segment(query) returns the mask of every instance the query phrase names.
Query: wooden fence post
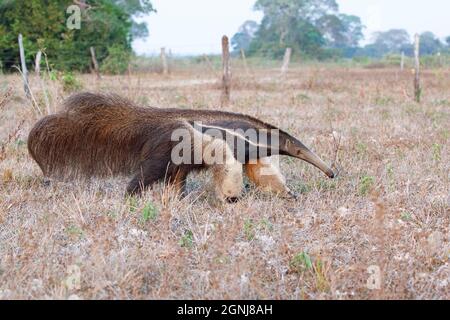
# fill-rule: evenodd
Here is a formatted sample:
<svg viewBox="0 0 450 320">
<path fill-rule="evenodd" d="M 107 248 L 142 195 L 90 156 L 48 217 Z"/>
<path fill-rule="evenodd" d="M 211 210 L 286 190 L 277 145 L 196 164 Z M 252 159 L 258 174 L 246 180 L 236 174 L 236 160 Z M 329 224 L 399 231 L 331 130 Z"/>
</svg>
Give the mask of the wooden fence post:
<svg viewBox="0 0 450 320">
<path fill-rule="evenodd" d="M 40 78 L 40 66 L 42 54 L 41 50 L 39 50 L 36 55 L 35 64 L 35 72 Z"/>
<path fill-rule="evenodd" d="M 400 62 L 401 66 L 399 67 L 401 67 L 401 71 L 404 71 L 404 69 L 405 55 L 403 51 L 401 53 L 401 64 Z"/>
<path fill-rule="evenodd" d="M 91 46 L 90 49 L 91 57 L 95 73 L 96 73 L 98 79 L 101 79 L 101 77 L 99 69 L 98 61 L 97 61 L 94 47 Z"/>
<path fill-rule="evenodd" d="M 229 45 L 229 40 L 227 36 L 222 36 L 222 54 L 223 70 L 222 85 L 221 106 L 228 106 L 230 102 L 231 80 L 230 58 Z"/>
<path fill-rule="evenodd" d="M 29 86 L 28 77 L 28 72 L 26 64 L 25 55 L 23 44 L 23 39 L 22 34 L 19 34 L 18 40 L 20 52 L 21 66 L 24 85 L 24 90 L 27 98 L 31 100 L 31 95 Z"/>
<path fill-rule="evenodd" d="M 421 97 L 422 91 L 420 83 L 420 36 L 416 33 L 415 38 L 414 54 L 415 56 L 415 70 L 414 85 L 415 99 L 418 104 L 421 100 Z"/>
<path fill-rule="evenodd" d="M 284 53 L 283 63 L 281 69 L 281 73 L 283 74 L 287 71 L 290 61 L 292 50 L 291 48 L 286 48 L 285 55 Z"/>
<path fill-rule="evenodd" d="M 244 49 L 241 48 L 240 50 L 242 61 L 243 59 L 243 62 L 246 74 L 249 75 L 249 70 L 247 62 L 245 53 Z"/>
<path fill-rule="evenodd" d="M 40 74 L 41 70 L 40 69 L 42 55 L 42 51 L 40 50 L 39 50 L 36 55 L 35 62 L 35 74 L 37 75 L 40 86 L 44 97 L 46 108 L 47 114 L 50 114 L 51 112 L 50 108 L 50 104 L 47 91 L 45 88 L 45 86 Z"/>
<path fill-rule="evenodd" d="M 163 70 L 163 74 L 166 75 L 169 73 L 168 67 L 167 58 L 166 54 L 165 49 L 163 46 L 161 49 L 161 59 Z"/>
</svg>

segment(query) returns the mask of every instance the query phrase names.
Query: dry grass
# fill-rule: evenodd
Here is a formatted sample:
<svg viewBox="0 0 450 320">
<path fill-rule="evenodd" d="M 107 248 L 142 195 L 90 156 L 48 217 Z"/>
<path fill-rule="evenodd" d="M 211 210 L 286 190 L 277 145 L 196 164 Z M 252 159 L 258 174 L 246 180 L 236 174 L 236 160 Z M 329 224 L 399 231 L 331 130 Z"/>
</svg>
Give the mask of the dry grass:
<svg viewBox="0 0 450 320">
<path fill-rule="evenodd" d="M 450 125 L 450 71 L 427 72 L 424 76 L 424 96 L 422 105 L 413 103 L 411 74 L 388 70 L 352 70 L 341 68 L 308 67 L 293 70 L 282 80 L 274 70 L 253 70 L 251 76 L 242 77 L 236 69 L 230 110 L 249 113 L 290 131 L 330 163 L 335 157 L 342 174 L 337 180 L 329 180 L 316 169 L 300 161 L 282 158 L 282 166 L 290 187 L 302 194 L 297 201 L 287 201 L 250 189 L 239 204 L 222 205 L 215 202 L 208 174 L 192 177 L 189 182 L 190 195 L 184 199 L 176 199 L 171 191 L 157 186 L 138 199 L 124 199 L 125 178 L 102 181 L 45 183 L 39 168 L 29 157 L 26 146 L 27 133 L 38 117 L 35 108 L 25 99 L 18 75 L 0 78 L 0 195 L 0 299 L 72 298 L 125 299 L 169 298 L 316 299 L 450 299 L 450 211 L 449 151 Z M 154 75 L 107 77 L 98 82 L 91 76 L 81 77 L 86 89 L 118 92 L 142 104 L 162 107 L 217 108 L 220 98 L 215 76 L 193 70 L 165 77 Z M 46 85 L 51 110 L 56 108 L 65 94 L 56 83 L 47 80 Z M 48 107 L 41 84 L 32 78 L 32 89 L 38 107 L 46 111 Z M 380 289 L 369 289 L 373 267 L 380 269 Z"/>
</svg>

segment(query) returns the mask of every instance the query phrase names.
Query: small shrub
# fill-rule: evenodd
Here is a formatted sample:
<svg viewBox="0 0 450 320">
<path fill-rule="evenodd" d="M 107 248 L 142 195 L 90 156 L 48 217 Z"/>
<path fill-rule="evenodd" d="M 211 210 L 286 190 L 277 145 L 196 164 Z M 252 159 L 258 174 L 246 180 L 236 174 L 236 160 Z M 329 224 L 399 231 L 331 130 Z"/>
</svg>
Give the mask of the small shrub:
<svg viewBox="0 0 450 320">
<path fill-rule="evenodd" d="M 156 207 L 155 207 L 153 203 L 150 202 L 146 204 L 142 211 L 142 222 L 144 223 L 150 220 L 156 220 L 156 219 L 158 215 L 158 211 Z"/>
<path fill-rule="evenodd" d="M 423 92 L 423 90 L 424 89 L 420 88 L 416 91 L 415 92 L 415 99 L 417 103 L 420 103 L 421 101 L 422 96 Z"/>
<path fill-rule="evenodd" d="M 433 154 L 433 158 L 435 162 L 440 162 L 441 160 L 442 145 L 436 143 L 432 145 Z"/>
<path fill-rule="evenodd" d="M 407 212 L 405 212 L 401 214 L 401 219 L 404 221 L 408 221 L 412 220 L 412 216 L 411 213 Z"/>
<path fill-rule="evenodd" d="M 379 106 L 385 106 L 391 104 L 393 101 L 391 97 L 386 97 L 380 96 L 375 99 L 375 104 Z"/>
<path fill-rule="evenodd" d="M 394 173 L 394 169 L 391 163 L 388 163 L 386 166 L 386 173 L 388 180 L 390 190 L 393 190 L 394 188 L 395 180 Z"/>
<path fill-rule="evenodd" d="M 192 230 L 186 230 L 184 234 L 181 238 L 179 242 L 179 244 L 181 247 L 190 248 L 192 247 L 194 242 Z"/>
<path fill-rule="evenodd" d="M 108 55 L 104 61 L 102 62 L 101 69 L 102 72 L 115 75 L 120 74 L 124 74 L 128 69 L 130 61 L 131 55 L 129 50 L 121 46 L 116 45 L 109 48 L 108 51 Z"/>
<path fill-rule="evenodd" d="M 391 116 L 389 110 L 384 109 L 386 110 L 381 110 L 380 112 L 382 120 L 387 120 L 391 118 Z"/>
<path fill-rule="evenodd" d="M 442 137 L 444 140 L 448 140 L 450 137 L 450 130 L 448 129 L 442 129 L 440 133 Z"/>
<path fill-rule="evenodd" d="M 57 81 L 58 79 L 58 74 L 55 70 L 51 70 L 50 72 L 49 70 L 48 76 L 51 81 Z"/>
<path fill-rule="evenodd" d="M 303 251 L 303 252 L 296 254 L 292 259 L 289 264 L 290 269 L 294 272 L 296 272 L 300 273 L 305 271 L 310 270 L 313 268 L 313 264 L 311 258 L 307 252 Z"/>
<path fill-rule="evenodd" d="M 249 241 L 253 240 L 255 237 L 255 225 L 253 220 L 252 219 L 249 219 L 245 220 L 243 228 L 245 238 Z"/>
<path fill-rule="evenodd" d="M 66 231 L 68 235 L 78 239 L 82 238 L 84 234 L 83 230 L 79 227 L 74 225 L 72 225 L 67 228 L 66 227 Z"/>
<path fill-rule="evenodd" d="M 295 191 L 300 194 L 305 194 L 309 193 L 312 189 L 311 185 L 307 183 L 301 182 L 299 182 L 295 187 Z"/>
<path fill-rule="evenodd" d="M 324 180 L 322 179 L 315 182 L 315 188 L 319 191 L 324 192 L 322 191 L 327 191 L 336 190 L 337 186 L 336 180 Z"/>
<path fill-rule="evenodd" d="M 259 228 L 262 230 L 268 231 L 272 231 L 273 229 L 273 225 L 267 218 L 263 218 L 260 222 L 259 224 Z"/>
<path fill-rule="evenodd" d="M 358 154 L 362 155 L 366 153 L 368 149 L 368 147 L 365 143 L 361 142 L 358 142 L 356 145 L 356 149 Z"/>
<path fill-rule="evenodd" d="M 358 63 L 356 64 L 361 64 L 366 65 L 370 63 L 370 58 L 366 56 L 356 56 L 352 58 L 353 62 Z"/>
<path fill-rule="evenodd" d="M 306 103 L 311 101 L 311 99 L 307 94 L 301 93 L 299 94 L 297 94 L 293 99 L 295 104 L 295 102 L 303 103 Z"/>
<path fill-rule="evenodd" d="M 63 90 L 66 92 L 73 92 L 82 89 L 82 85 L 81 83 L 75 76 L 72 72 L 65 72 L 67 73 L 63 73 L 61 77 L 61 81 L 63 86 Z"/>
<path fill-rule="evenodd" d="M 247 219 L 244 221 L 243 230 L 244 237 L 247 241 L 251 241 L 255 239 L 256 235 L 257 232 L 261 232 L 265 233 L 269 232 L 273 230 L 273 226 L 271 222 L 266 218 L 263 218 L 262 220 L 256 221 L 252 219 Z"/>
<path fill-rule="evenodd" d="M 326 292 L 330 290 L 330 283 L 327 276 L 326 264 L 320 259 L 316 259 L 316 260 L 313 266 L 317 289 L 322 292 Z"/>
<path fill-rule="evenodd" d="M 108 211 L 106 214 L 108 218 L 112 219 L 116 219 L 118 216 L 117 212 L 113 211 Z"/>
<path fill-rule="evenodd" d="M 359 183 L 359 194 L 362 196 L 366 196 L 369 192 L 373 186 L 375 182 L 375 178 L 373 176 L 369 176 L 365 175 L 361 177 Z"/>
<path fill-rule="evenodd" d="M 135 212 L 137 208 L 138 204 L 138 202 L 136 198 L 137 197 L 130 196 L 128 199 L 129 211 L 131 212 Z"/>
</svg>

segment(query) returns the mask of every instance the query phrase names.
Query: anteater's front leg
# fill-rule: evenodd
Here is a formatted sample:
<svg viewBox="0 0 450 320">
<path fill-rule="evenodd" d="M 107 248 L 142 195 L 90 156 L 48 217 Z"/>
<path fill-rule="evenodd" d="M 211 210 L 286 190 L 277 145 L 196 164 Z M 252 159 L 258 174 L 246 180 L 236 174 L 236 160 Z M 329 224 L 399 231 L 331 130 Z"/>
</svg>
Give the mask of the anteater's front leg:
<svg viewBox="0 0 450 320">
<path fill-rule="evenodd" d="M 235 159 L 233 152 L 225 141 L 221 139 L 214 139 L 204 134 L 203 139 L 203 148 L 202 159 L 207 167 L 212 169 L 217 198 L 222 201 L 234 202 L 238 201 L 242 191 L 243 185 L 243 175 L 242 177 L 243 168 L 242 164 Z"/>
</svg>

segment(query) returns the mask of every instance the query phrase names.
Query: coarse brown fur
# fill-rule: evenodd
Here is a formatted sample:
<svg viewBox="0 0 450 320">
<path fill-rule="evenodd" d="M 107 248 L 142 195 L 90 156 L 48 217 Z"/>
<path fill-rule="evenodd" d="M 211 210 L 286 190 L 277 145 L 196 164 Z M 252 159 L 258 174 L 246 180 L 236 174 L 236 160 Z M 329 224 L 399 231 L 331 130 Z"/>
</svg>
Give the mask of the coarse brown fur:
<svg viewBox="0 0 450 320">
<path fill-rule="evenodd" d="M 230 129 L 245 129 L 249 128 L 270 130 L 276 127 L 249 116 L 235 113 L 216 111 L 199 110 L 147 108 L 140 107 L 128 100 L 116 95 L 110 94 L 79 93 L 71 96 L 65 101 L 63 111 L 43 118 L 31 129 L 28 140 L 28 148 L 31 155 L 41 168 L 45 176 L 54 176 L 68 178 L 83 176 L 134 175 L 127 189 L 128 194 L 138 193 L 145 187 L 164 178 L 171 183 L 175 183 L 179 190 L 184 189 L 184 183 L 189 172 L 206 168 L 205 164 L 187 164 L 175 165 L 171 160 L 171 152 L 177 141 L 172 141 L 171 137 L 173 130 L 182 128 L 192 130 L 191 123 L 198 121 L 207 125 Z M 295 138 L 280 130 L 280 154 L 290 155 L 307 161 L 318 167 L 330 177 L 334 176 L 332 170 Z M 257 154 L 248 157 L 260 158 Z"/>
</svg>

